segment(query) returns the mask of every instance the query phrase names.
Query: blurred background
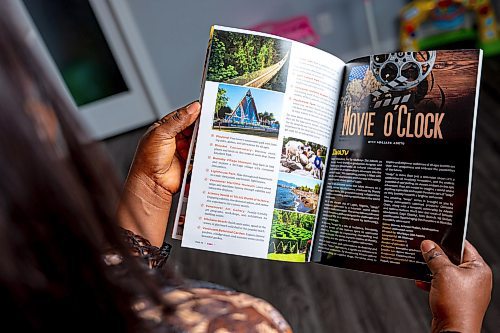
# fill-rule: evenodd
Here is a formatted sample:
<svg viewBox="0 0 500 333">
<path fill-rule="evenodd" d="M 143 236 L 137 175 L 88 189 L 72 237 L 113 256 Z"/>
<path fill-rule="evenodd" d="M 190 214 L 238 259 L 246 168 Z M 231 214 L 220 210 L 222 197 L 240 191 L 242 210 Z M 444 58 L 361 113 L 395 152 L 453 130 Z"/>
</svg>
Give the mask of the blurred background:
<svg viewBox="0 0 500 333">
<path fill-rule="evenodd" d="M 466 1 L 346 0 L 324 0 L 306 1 L 294 0 L 212 1 L 124 0 L 6 0 L 18 10 L 19 22 L 26 28 L 26 38 L 37 45 L 48 66 L 60 77 L 61 86 L 78 107 L 80 116 L 96 139 L 103 141 L 117 167 L 121 177 L 125 179 L 138 141 L 150 123 L 174 109 L 199 98 L 203 67 L 210 27 L 214 24 L 272 32 L 308 43 L 333 54 L 346 61 L 365 55 L 415 47 L 437 48 L 480 47 L 485 50 L 474 167 L 474 176 L 468 238 L 475 244 L 494 270 L 496 284 L 500 283 L 500 249 L 496 243 L 500 235 L 498 220 L 500 213 L 498 195 L 500 188 L 500 137 L 497 127 L 500 123 L 499 104 L 500 47 L 497 40 L 496 13 L 500 13 L 500 1 Z M 428 331 L 431 319 L 426 294 L 417 289 L 411 281 L 319 266 L 282 263 L 183 249 L 167 236 L 167 240 L 175 245 L 170 264 L 178 273 L 190 278 L 212 281 L 266 299 L 281 311 L 297 332 L 423 332 Z M 484 332 L 496 332 L 500 326 L 500 294 L 497 286 L 484 326 Z"/>
</svg>

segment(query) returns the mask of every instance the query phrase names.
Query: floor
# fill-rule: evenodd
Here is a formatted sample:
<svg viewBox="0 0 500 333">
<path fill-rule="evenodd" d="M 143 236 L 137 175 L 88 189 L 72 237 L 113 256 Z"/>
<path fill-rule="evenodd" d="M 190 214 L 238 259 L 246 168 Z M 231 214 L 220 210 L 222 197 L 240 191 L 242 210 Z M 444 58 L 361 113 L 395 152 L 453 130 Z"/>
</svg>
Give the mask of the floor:
<svg viewBox="0 0 500 333">
<path fill-rule="evenodd" d="M 212 253 L 180 248 L 178 242 L 173 241 L 174 247 L 170 265 L 176 271 L 186 277 L 211 281 L 266 299 L 281 311 L 296 332 L 428 332 L 431 318 L 427 302 L 427 294 L 414 286 L 413 281 L 333 268 L 314 264 L 291 264 Z M 476 136 L 472 193 L 468 233 L 467 237 L 476 247 L 493 269 L 495 284 L 492 301 L 484 322 L 483 332 L 498 332 L 500 323 L 500 115 L 500 59 L 487 59 L 483 65 L 483 77 Z M 105 143 L 122 177 L 126 175 L 138 141 L 146 128 L 142 128 L 123 135 L 108 139 Z"/>
</svg>

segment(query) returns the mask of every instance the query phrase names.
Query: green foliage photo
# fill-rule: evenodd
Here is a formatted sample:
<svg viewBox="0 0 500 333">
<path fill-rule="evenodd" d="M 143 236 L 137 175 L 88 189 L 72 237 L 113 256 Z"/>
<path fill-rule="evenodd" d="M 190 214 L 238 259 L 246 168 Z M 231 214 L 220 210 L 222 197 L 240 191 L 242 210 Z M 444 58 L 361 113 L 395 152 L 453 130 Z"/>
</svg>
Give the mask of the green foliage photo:
<svg viewBox="0 0 500 333">
<path fill-rule="evenodd" d="M 207 73 L 207 80 L 211 81 L 222 82 L 263 69 L 280 61 L 287 54 L 281 48 L 280 41 L 275 39 L 259 36 L 216 30 L 213 36 L 210 53 L 209 66 Z"/>
<path fill-rule="evenodd" d="M 274 210 L 273 217 L 273 222 L 271 230 L 271 234 L 268 252 L 268 259 L 291 261 L 305 261 L 305 256 L 308 245 L 308 241 L 312 239 L 312 232 L 314 224 L 315 215 L 279 210 Z"/>
<path fill-rule="evenodd" d="M 312 192 L 316 194 L 319 194 L 320 190 L 320 185 L 318 184 L 316 184 L 314 188 L 311 188 L 307 186 L 300 186 L 296 187 L 298 190 L 306 192 Z"/>
<path fill-rule="evenodd" d="M 228 92 L 224 89 L 219 87 L 218 90 L 216 100 L 216 105 L 215 110 L 214 119 L 224 119 L 225 115 L 232 112 L 231 108 L 227 105 L 229 99 L 226 94 Z"/>
</svg>

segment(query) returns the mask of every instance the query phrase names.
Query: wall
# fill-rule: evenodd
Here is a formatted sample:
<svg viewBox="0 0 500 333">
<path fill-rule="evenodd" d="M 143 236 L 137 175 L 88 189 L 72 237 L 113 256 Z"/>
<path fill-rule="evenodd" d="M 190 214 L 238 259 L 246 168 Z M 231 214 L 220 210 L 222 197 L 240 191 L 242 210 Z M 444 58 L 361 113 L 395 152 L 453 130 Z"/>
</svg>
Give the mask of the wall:
<svg viewBox="0 0 500 333">
<path fill-rule="evenodd" d="M 204 59 L 210 26 L 214 24 L 245 28 L 269 20 L 278 20 L 304 14 L 309 16 L 316 30 L 320 33 L 321 39 L 319 47 L 346 60 L 372 53 L 372 49 L 362 0 L 318 0 L 314 1 L 268 0 L 254 0 L 250 2 L 241 0 L 226 1 L 222 0 L 201 1 L 191 0 L 176 1 L 158 0 L 127 0 L 131 10 L 170 103 L 174 107 L 183 105 L 198 98 Z M 377 21 L 377 27 L 380 44 L 380 51 L 394 51 L 398 44 L 397 19 L 400 8 L 407 2 L 403 0 L 377 0 L 374 10 Z"/>
</svg>

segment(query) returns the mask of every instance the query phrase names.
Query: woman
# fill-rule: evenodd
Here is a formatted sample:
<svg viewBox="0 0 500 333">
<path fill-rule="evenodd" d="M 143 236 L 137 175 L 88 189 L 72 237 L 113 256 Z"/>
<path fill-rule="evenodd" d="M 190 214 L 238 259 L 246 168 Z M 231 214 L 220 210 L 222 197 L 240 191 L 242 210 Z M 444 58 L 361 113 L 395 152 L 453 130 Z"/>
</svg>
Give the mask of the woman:
<svg viewBox="0 0 500 333">
<path fill-rule="evenodd" d="M 147 268 L 160 266 L 165 258 L 165 247 L 161 246 L 172 197 L 179 189 L 192 124 L 199 115 L 200 105 L 196 102 L 178 110 L 152 126 L 141 141 L 121 199 L 114 172 L 99 146 L 91 142 L 85 132 L 74 118 L 72 106 L 64 100 L 44 68 L 23 41 L 8 14 L 3 11 L 0 22 L 0 173 L 0 296 L 4 303 L 3 325 L 19 331 L 63 331 L 162 332 L 204 331 L 289 332 L 290 328 L 277 311 L 268 304 L 250 296 L 233 292 L 191 288 L 179 285 L 170 277 Z M 434 317 L 433 330 L 478 331 L 489 301 L 491 289 L 491 272 L 474 249 L 467 243 L 464 265 L 453 266 L 436 244 L 424 242 L 421 249 L 435 277 L 430 288 L 430 302 Z M 117 224 L 131 231 L 121 231 Z"/>
<path fill-rule="evenodd" d="M 186 155 L 180 139 L 176 148 L 173 137 L 196 119 L 199 113 L 199 102 L 184 108 L 152 126 L 142 143 L 129 178 L 117 219 L 116 210 L 120 192 L 114 172 L 100 147 L 91 142 L 72 114 L 73 109 L 61 96 L 54 83 L 24 43 L 9 15 L 1 15 L 0 23 L 0 149 L 2 156 L 0 163 L 0 291 L 1 298 L 7 307 L 2 325 L 12 327 L 17 331 L 90 331 L 101 330 L 109 332 L 190 331 L 202 328 L 211 332 L 223 326 L 233 331 L 252 330 L 256 327 L 277 332 L 289 332 L 289 327 L 276 310 L 261 300 L 234 292 L 173 287 L 174 282 L 159 274 L 151 274 L 145 266 L 158 267 L 164 260 L 162 251 L 149 245 L 148 241 L 118 228 L 118 221 L 136 232 L 141 231 L 140 225 L 144 225 L 144 235 L 149 236 L 150 227 L 165 227 L 172 193 L 178 190 L 183 163 L 181 154 Z M 132 246 L 132 254 L 144 255 L 146 266 L 131 256 L 125 244 Z M 161 237 L 150 237 L 155 244 L 161 244 Z"/>
</svg>

